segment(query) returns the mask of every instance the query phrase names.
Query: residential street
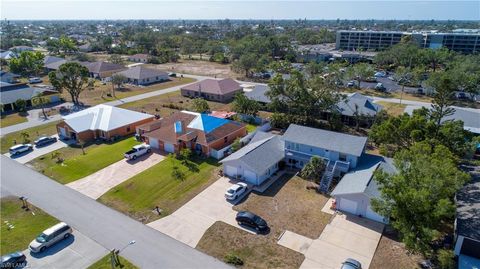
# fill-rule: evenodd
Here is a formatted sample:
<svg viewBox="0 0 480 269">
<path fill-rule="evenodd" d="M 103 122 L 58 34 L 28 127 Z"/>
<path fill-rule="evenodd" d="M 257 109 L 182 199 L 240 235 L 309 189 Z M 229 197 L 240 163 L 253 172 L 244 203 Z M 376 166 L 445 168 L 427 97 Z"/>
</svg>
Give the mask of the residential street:
<svg viewBox="0 0 480 269">
<path fill-rule="evenodd" d="M 71 225 L 77 230 L 86 236 L 94 240 L 107 249 L 123 249 L 132 239 L 137 242 L 125 249 L 120 254 L 141 268 L 229 268 L 226 264 L 200 252 L 126 216 L 97 202 L 78 192 L 60 184 L 39 173 L 34 171 L 19 163 L 1 155 L 1 175 L 2 181 L 1 188 L 12 195 L 28 197 L 28 201 L 53 216 Z"/>
</svg>

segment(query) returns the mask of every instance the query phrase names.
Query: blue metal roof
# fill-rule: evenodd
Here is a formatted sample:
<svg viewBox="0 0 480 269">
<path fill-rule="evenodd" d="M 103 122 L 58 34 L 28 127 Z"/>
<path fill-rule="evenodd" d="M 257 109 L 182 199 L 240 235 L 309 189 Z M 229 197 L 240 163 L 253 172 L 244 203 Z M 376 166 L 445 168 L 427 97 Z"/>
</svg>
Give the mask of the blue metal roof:
<svg viewBox="0 0 480 269">
<path fill-rule="evenodd" d="M 480 269 L 480 259 L 477 259 L 469 256 L 463 255 L 461 255 L 459 256 L 458 269 Z"/>
<path fill-rule="evenodd" d="M 188 126 L 190 128 L 201 130 L 205 132 L 205 133 L 209 133 L 216 129 L 217 128 L 226 124 L 230 122 L 229 120 L 224 119 L 211 116 L 210 116 L 206 114 L 201 114 L 193 120 Z"/>
</svg>

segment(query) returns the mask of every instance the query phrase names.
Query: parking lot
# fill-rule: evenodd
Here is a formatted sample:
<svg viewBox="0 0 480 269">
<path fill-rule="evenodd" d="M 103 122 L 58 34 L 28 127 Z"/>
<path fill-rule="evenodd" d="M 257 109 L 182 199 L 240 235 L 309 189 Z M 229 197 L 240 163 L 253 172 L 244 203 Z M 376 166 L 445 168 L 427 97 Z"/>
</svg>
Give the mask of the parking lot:
<svg viewBox="0 0 480 269">
<path fill-rule="evenodd" d="M 42 253 L 31 253 L 28 249 L 23 252 L 27 258 L 27 263 L 25 268 L 49 268 L 47 269 L 56 268 L 85 268 L 101 258 L 107 254 L 109 251 L 91 239 L 87 237 L 78 231 L 74 231 L 70 237 L 52 246 Z"/>
</svg>

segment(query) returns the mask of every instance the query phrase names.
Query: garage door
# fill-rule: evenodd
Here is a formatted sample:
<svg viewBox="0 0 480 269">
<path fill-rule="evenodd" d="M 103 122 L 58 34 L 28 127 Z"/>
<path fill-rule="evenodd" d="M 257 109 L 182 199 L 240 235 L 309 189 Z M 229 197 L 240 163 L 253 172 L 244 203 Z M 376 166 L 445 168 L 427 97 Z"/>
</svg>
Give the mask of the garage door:
<svg viewBox="0 0 480 269">
<path fill-rule="evenodd" d="M 237 174 L 237 168 L 233 166 L 230 166 L 226 165 L 224 171 L 225 169 L 225 174 L 228 176 L 236 178 Z"/>
<path fill-rule="evenodd" d="M 164 146 L 164 150 L 167 152 L 173 153 L 175 151 L 174 146 L 174 145 L 169 143 L 165 143 Z"/>
<path fill-rule="evenodd" d="M 149 139 L 149 144 L 152 148 L 159 149 L 159 144 L 157 139 Z"/>
<path fill-rule="evenodd" d="M 381 222 L 383 223 L 384 221 L 383 217 L 378 214 L 375 212 L 373 210 L 370 205 L 368 205 L 365 217 L 372 220 L 376 221 Z"/>
<path fill-rule="evenodd" d="M 67 134 L 65 128 L 61 127 L 59 128 L 60 132 L 60 136 L 63 137 L 67 137 Z"/>
<path fill-rule="evenodd" d="M 255 173 L 251 171 L 247 170 L 244 170 L 244 175 L 243 175 L 245 179 L 245 181 L 247 181 L 249 183 L 256 185 L 257 183 L 257 177 Z"/>
<path fill-rule="evenodd" d="M 350 200 L 342 198 L 340 202 L 339 209 L 340 210 L 354 214 L 357 214 L 357 202 L 355 201 Z"/>
</svg>

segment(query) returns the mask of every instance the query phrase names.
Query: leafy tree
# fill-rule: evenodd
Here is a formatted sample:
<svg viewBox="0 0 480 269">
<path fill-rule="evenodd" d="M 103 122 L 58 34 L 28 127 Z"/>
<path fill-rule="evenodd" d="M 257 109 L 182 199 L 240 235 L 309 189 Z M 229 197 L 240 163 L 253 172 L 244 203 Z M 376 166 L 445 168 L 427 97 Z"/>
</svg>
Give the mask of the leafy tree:
<svg viewBox="0 0 480 269">
<path fill-rule="evenodd" d="M 25 51 L 20 53 L 19 57 L 10 59 L 9 65 L 10 71 L 14 73 L 18 73 L 24 76 L 34 75 L 38 75 L 43 69 L 43 65 L 44 55 L 40 52 Z"/>
<path fill-rule="evenodd" d="M 325 170 L 326 166 L 325 161 L 319 157 L 317 156 L 313 156 L 307 164 L 302 168 L 301 173 L 301 177 L 305 179 L 314 181 L 319 182 Z"/>
<path fill-rule="evenodd" d="M 183 164 L 186 165 L 187 165 L 192 155 L 192 150 L 188 148 L 184 148 L 180 150 L 180 156 Z"/>
<path fill-rule="evenodd" d="M 425 65 L 430 66 L 433 72 L 436 72 L 439 66 L 444 64 L 448 62 L 452 58 L 453 54 L 451 51 L 445 48 L 442 48 L 438 49 L 425 49 L 421 50 L 421 54 L 420 54 Z"/>
<path fill-rule="evenodd" d="M 124 61 L 120 55 L 116 54 L 112 54 L 111 56 L 110 54 L 109 61 L 112 63 L 122 65 L 124 64 Z"/>
<path fill-rule="evenodd" d="M 252 53 L 246 53 L 248 54 L 243 54 L 238 60 L 233 63 L 232 67 L 234 71 L 239 72 L 245 72 L 245 76 L 248 77 L 250 76 L 250 71 L 257 66 L 257 55 L 256 55 Z"/>
<path fill-rule="evenodd" d="M 232 104 L 232 110 L 238 113 L 251 116 L 256 116 L 260 108 L 260 104 L 254 100 L 248 99 L 244 94 L 240 93 L 236 94 L 236 95 Z"/>
<path fill-rule="evenodd" d="M 60 92 L 64 89 L 70 94 L 73 103 L 77 105 L 79 104 L 79 97 L 80 93 L 88 87 L 88 80 L 89 72 L 87 68 L 75 62 L 70 62 L 61 65 L 57 71 L 53 71 L 49 73 L 49 79 L 52 85 Z"/>
<path fill-rule="evenodd" d="M 26 112 L 27 103 L 26 101 L 22 99 L 19 99 L 15 101 L 15 105 L 16 109 L 20 112 Z"/>
<path fill-rule="evenodd" d="M 45 98 L 41 92 L 34 97 L 32 99 L 32 104 L 38 106 L 40 106 L 42 111 L 43 116 L 46 120 L 48 117 L 45 110 L 45 105 L 49 103 L 49 101 L 46 97 Z"/>
<path fill-rule="evenodd" d="M 401 105 L 402 102 L 405 85 L 411 83 L 413 79 L 413 73 L 411 69 L 410 68 L 406 68 L 402 66 L 398 66 L 396 70 L 394 76 L 395 80 L 402 86 L 401 90 L 400 103 Z"/>
<path fill-rule="evenodd" d="M 456 268 L 455 259 L 454 261 L 455 255 L 453 251 L 454 250 L 444 249 L 440 249 L 437 253 L 437 257 L 440 268 L 445 269 L 454 269 Z"/>
<path fill-rule="evenodd" d="M 115 97 L 115 88 L 119 89 L 127 79 L 125 75 L 116 73 L 118 74 L 116 74 L 112 75 L 111 79 L 112 87 L 112 96 Z"/>
<path fill-rule="evenodd" d="M 388 174 L 382 171 L 376 172 L 374 176 L 379 185 L 381 198 L 372 200 L 373 209 L 380 214 L 390 218 L 392 226 L 399 232 L 402 240 L 409 249 L 426 254 L 431 254 L 431 247 L 430 243 L 441 235 L 441 230 L 452 222 L 455 214 L 454 194 L 469 180 L 468 174 L 458 170 L 454 155 L 445 147 L 441 145 L 432 148 L 428 143 L 421 142 L 399 152 L 395 156 L 394 163 L 398 173 L 394 174 Z"/>
<path fill-rule="evenodd" d="M 365 81 L 368 78 L 373 76 L 375 72 L 372 66 L 366 63 L 359 63 L 354 65 L 350 68 L 348 70 L 348 77 L 353 80 L 357 80 L 357 87 L 360 88 L 360 85 L 361 81 Z"/>
<path fill-rule="evenodd" d="M 438 134 L 442 120 L 446 117 L 454 114 L 455 110 L 451 105 L 453 104 L 452 98 L 457 87 L 449 72 L 438 72 L 431 75 L 427 82 L 435 91 L 433 98 L 431 111 L 430 114 L 431 118 L 435 121 L 437 127 L 435 132 Z"/>
<path fill-rule="evenodd" d="M 201 98 L 194 98 L 192 102 L 192 110 L 199 113 L 204 113 L 210 110 L 208 103 L 205 99 Z"/>
<path fill-rule="evenodd" d="M 231 146 L 232 151 L 234 152 L 240 149 L 241 147 L 241 142 L 239 137 L 235 139 Z"/>
</svg>

